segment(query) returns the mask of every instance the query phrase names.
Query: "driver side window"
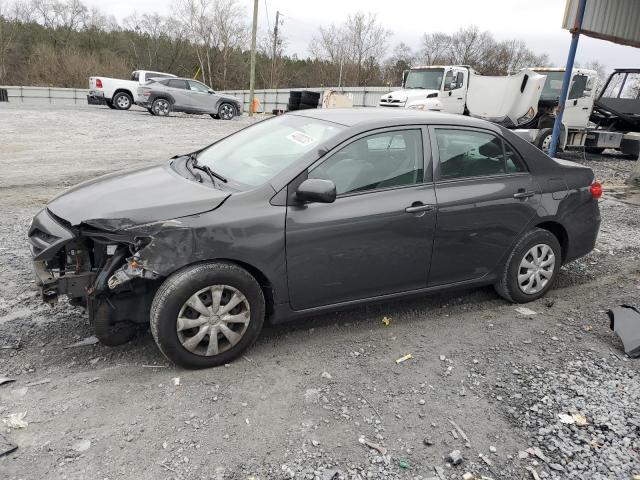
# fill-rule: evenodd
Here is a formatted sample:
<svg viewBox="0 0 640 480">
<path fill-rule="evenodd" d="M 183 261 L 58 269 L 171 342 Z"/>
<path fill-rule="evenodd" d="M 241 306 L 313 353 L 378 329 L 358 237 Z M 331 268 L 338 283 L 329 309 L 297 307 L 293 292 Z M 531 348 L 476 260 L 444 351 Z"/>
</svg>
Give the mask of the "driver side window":
<svg viewBox="0 0 640 480">
<path fill-rule="evenodd" d="M 422 133 L 420 129 L 385 132 L 361 138 L 344 147 L 308 173 L 309 178 L 327 179 L 335 182 L 337 194 L 341 195 L 393 187 L 397 187 L 421 183 L 423 179 L 423 156 Z"/>
</svg>

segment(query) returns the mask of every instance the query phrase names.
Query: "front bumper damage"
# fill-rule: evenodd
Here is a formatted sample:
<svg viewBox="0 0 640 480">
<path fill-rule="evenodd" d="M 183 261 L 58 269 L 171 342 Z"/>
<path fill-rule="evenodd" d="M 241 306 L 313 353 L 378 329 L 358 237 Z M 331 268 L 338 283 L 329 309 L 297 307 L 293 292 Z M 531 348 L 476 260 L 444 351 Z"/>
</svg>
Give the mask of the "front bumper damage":
<svg viewBox="0 0 640 480">
<path fill-rule="evenodd" d="M 145 262 L 141 257 L 140 251 L 153 242 L 153 238 L 138 236 L 135 232 L 121 231 L 110 231 L 93 227 L 89 224 L 76 227 L 55 216 L 49 210 L 45 209 L 35 216 L 29 229 L 29 240 L 36 283 L 40 291 L 42 300 L 51 304 L 55 303 L 60 295 L 67 295 L 73 304 L 86 305 L 91 298 L 104 297 L 140 290 L 141 286 L 135 280 L 158 280 L 162 275 L 146 267 Z M 112 227 L 126 225 L 126 222 L 111 222 Z"/>
</svg>

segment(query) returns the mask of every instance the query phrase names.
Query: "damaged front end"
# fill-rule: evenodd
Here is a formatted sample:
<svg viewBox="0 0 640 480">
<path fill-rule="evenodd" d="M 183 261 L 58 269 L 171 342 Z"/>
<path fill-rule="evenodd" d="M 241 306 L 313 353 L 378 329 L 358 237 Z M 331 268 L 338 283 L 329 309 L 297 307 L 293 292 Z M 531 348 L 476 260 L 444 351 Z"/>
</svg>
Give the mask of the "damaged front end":
<svg viewBox="0 0 640 480">
<path fill-rule="evenodd" d="M 98 308 L 108 305 L 108 323 L 115 323 L 125 321 L 136 323 L 147 323 L 149 307 L 161 275 L 146 267 L 139 252 L 152 242 L 152 238 L 138 235 L 134 232 L 123 229 L 119 231 L 111 231 L 85 223 L 75 226 L 56 216 L 47 209 L 43 209 L 33 220 L 28 233 L 36 279 L 43 301 L 54 304 L 60 295 L 66 295 L 72 304 L 88 308 L 91 320 L 96 319 Z"/>
</svg>

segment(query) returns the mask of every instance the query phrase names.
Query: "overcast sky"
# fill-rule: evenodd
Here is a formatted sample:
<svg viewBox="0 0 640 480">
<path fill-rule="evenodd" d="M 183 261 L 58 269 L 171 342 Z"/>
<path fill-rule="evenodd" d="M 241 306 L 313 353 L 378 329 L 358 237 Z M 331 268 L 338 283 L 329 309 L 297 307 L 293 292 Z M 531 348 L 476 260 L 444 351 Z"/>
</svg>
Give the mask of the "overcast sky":
<svg viewBox="0 0 640 480">
<path fill-rule="evenodd" d="M 303 57 L 307 55 L 307 46 L 319 26 L 342 22 L 348 14 L 359 10 L 375 12 L 384 26 L 393 32 L 391 47 L 402 41 L 417 50 L 423 33 L 439 31 L 451 33 L 464 26 L 475 24 L 481 29 L 490 31 L 499 40 L 515 38 L 524 40 L 532 50 L 538 53 L 547 53 L 555 66 L 565 65 L 571 35 L 561 27 L 565 4 L 564 0 L 380 0 L 259 0 L 259 28 L 264 34 L 269 26 L 273 28 L 277 9 L 283 14 L 281 32 L 287 42 L 287 51 Z M 618 45 L 605 41 L 581 36 L 576 60 L 583 63 L 597 59 L 609 70 L 618 67 L 640 67 L 640 49 Z M 113 14 L 119 20 L 136 11 L 140 13 L 157 11 L 162 14 L 170 14 L 173 0 L 84 0 L 87 4 L 98 7 L 106 13 Z M 244 5 L 249 18 L 253 4 L 253 0 L 239 0 Z"/>
</svg>

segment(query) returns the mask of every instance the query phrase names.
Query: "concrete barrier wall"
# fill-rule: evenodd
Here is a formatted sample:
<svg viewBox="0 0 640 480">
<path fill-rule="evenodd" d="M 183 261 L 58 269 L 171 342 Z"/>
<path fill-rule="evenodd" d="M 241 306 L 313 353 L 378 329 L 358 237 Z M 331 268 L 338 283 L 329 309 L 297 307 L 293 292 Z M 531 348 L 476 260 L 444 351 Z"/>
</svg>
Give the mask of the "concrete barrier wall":
<svg viewBox="0 0 640 480">
<path fill-rule="evenodd" d="M 268 89 L 255 90 L 255 94 L 260 103 L 258 112 L 270 112 L 275 109 L 286 109 L 290 92 L 294 90 L 299 91 L 306 90 L 323 93 L 326 89 L 344 93 L 351 93 L 353 97 L 353 106 L 358 107 L 366 106 L 368 107 L 377 106 L 379 98 L 382 94 L 399 87 L 327 87 L 325 88 Z M 89 89 L 83 89 L 48 87 L 12 86 L 0 86 L 0 87 L 8 90 L 9 103 L 19 103 L 35 105 L 41 104 L 80 105 L 88 105 L 86 99 Z M 237 97 L 243 103 L 245 112 L 249 112 L 249 90 L 227 90 L 223 92 Z"/>
</svg>

